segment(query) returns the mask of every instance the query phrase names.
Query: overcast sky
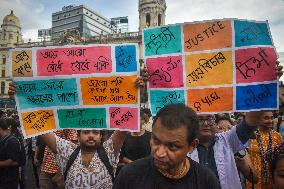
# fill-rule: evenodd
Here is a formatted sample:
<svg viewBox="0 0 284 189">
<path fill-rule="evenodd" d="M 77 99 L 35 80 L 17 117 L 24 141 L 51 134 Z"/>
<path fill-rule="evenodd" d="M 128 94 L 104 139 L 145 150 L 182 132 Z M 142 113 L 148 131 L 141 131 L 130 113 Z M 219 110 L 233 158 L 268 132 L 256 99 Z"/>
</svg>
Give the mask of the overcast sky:
<svg viewBox="0 0 284 189">
<path fill-rule="evenodd" d="M 268 20 L 269 22 L 273 40 L 278 52 L 284 52 L 284 0 L 247 0 L 243 1 L 233 0 L 166 0 L 167 5 L 166 16 L 166 24 L 170 24 L 197 21 L 224 18 L 235 18 L 257 20 L 259 21 Z M 53 12 L 61 11 L 62 7 L 72 4 L 77 5 L 83 4 L 89 7 L 108 18 L 122 16 L 128 16 L 129 18 L 130 31 L 138 31 L 139 16 L 138 13 L 138 0 L 0 0 L 0 15 L 1 25 L 4 16 L 10 13 L 10 10 L 14 10 L 15 15 L 18 16 L 21 22 L 23 36 L 26 41 L 28 39 L 37 40 L 37 29 L 51 28 L 51 16 Z"/>
</svg>

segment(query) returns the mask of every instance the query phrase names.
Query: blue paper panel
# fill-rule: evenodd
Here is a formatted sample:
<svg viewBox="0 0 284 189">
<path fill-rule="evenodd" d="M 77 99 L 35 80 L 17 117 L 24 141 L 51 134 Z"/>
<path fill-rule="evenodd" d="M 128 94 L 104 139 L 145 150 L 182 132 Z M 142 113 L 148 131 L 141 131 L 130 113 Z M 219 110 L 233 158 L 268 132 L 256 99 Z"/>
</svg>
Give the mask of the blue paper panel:
<svg viewBox="0 0 284 189">
<path fill-rule="evenodd" d="M 160 109 L 169 104 L 181 103 L 185 103 L 184 92 L 183 90 L 174 90 L 170 91 L 170 90 L 165 91 L 157 90 L 152 90 L 151 92 L 150 90 L 150 94 L 151 112 L 154 117 Z"/>
<path fill-rule="evenodd" d="M 132 72 L 137 71 L 137 67 L 136 52 L 136 46 L 134 45 L 124 45 L 122 46 L 116 46 L 115 49 L 116 68 L 116 72 Z"/>
<path fill-rule="evenodd" d="M 242 21 L 236 20 L 234 21 L 235 33 L 235 41 L 236 47 L 246 46 L 259 45 L 272 45 L 272 42 L 268 28 L 268 24 L 266 23 L 261 23 L 246 21 Z"/>
<path fill-rule="evenodd" d="M 144 34 L 145 54 L 147 56 L 158 55 L 176 53 L 181 53 L 182 49 L 181 42 L 181 28 L 180 24 L 175 26 L 168 26 L 157 28 L 144 30 Z"/>
<path fill-rule="evenodd" d="M 269 84 L 252 85 L 246 86 L 237 86 L 236 91 L 236 110 L 247 110 L 254 109 L 277 108 L 277 83 L 273 83 Z"/>
<path fill-rule="evenodd" d="M 23 81 L 19 81 L 15 82 L 17 89 L 17 96 L 19 100 L 19 108 L 24 109 L 40 107 L 61 106 L 65 106 L 78 105 L 79 103 L 78 99 L 78 95 L 76 83 L 76 78 L 70 79 L 53 79 L 45 80 Z"/>
</svg>

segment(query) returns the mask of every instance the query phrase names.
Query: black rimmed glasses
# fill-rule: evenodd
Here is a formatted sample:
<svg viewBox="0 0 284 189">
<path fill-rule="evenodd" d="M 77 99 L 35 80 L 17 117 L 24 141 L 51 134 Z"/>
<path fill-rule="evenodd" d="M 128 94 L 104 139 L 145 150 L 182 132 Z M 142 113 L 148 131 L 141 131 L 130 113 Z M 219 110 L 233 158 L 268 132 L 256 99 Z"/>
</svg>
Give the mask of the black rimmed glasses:
<svg viewBox="0 0 284 189">
<path fill-rule="evenodd" d="M 202 126 L 205 124 L 206 121 L 207 125 L 212 126 L 214 126 L 216 122 L 217 121 L 213 118 L 208 118 L 210 119 L 199 119 L 199 125 Z"/>
</svg>

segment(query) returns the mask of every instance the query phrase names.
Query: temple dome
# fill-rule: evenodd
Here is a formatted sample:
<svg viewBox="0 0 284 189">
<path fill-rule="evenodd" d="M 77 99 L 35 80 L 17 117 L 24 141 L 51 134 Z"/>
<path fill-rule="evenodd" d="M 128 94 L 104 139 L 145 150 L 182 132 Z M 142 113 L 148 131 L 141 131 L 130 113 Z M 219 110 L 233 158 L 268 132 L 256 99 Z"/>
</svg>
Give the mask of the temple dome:
<svg viewBox="0 0 284 189">
<path fill-rule="evenodd" d="M 13 12 L 13 11 L 12 9 L 10 14 L 5 16 L 3 20 L 3 25 L 13 25 L 19 27 L 20 27 L 20 22 L 18 18 L 18 17 L 15 16 Z"/>
</svg>

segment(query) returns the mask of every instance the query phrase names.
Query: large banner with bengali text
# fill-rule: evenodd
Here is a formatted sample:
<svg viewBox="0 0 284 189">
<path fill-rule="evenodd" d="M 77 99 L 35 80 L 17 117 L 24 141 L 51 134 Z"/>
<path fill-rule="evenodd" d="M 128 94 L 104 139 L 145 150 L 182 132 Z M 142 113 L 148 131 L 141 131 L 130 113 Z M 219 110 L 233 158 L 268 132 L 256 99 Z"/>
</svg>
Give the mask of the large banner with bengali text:
<svg viewBox="0 0 284 189">
<path fill-rule="evenodd" d="M 168 104 L 177 103 L 183 103 L 188 105 L 194 109 L 197 113 L 242 112 L 265 109 L 270 110 L 277 109 L 279 104 L 278 95 L 278 82 L 276 72 L 276 61 L 278 56 L 274 47 L 268 23 L 267 21 L 263 22 L 234 19 L 224 19 L 220 20 L 214 20 L 171 25 L 144 29 L 143 36 L 145 58 L 145 62 L 150 78 L 148 86 L 149 101 L 152 114 L 155 115 L 163 107 Z"/>
<path fill-rule="evenodd" d="M 139 90 L 134 84 L 140 70 L 138 58 L 138 44 L 121 44 L 119 45 L 99 45 L 77 46 L 62 46 L 38 48 L 12 49 L 10 53 L 11 71 L 12 78 L 15 82 L 16 86 L 16 96 L 15 98 L 24 137 L 27 138 L 60 129 L 95 129 L 118 130 L 136 131 L 140 130 L 140 95 Z"/>
</svg>

